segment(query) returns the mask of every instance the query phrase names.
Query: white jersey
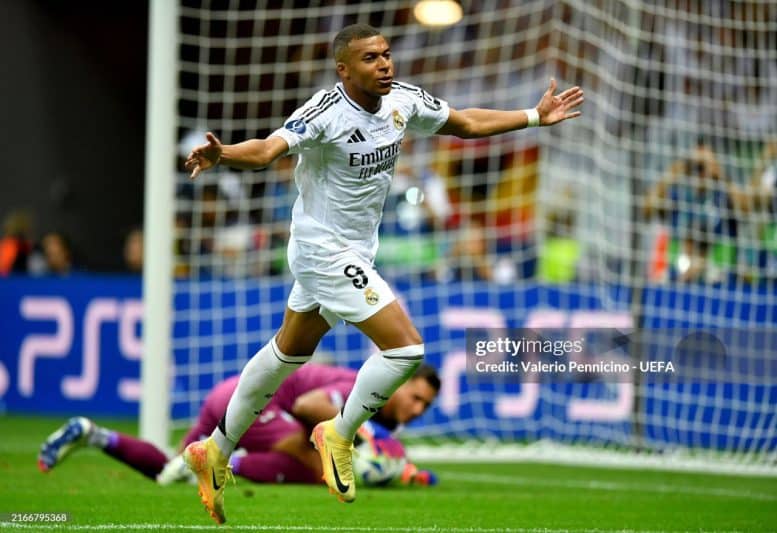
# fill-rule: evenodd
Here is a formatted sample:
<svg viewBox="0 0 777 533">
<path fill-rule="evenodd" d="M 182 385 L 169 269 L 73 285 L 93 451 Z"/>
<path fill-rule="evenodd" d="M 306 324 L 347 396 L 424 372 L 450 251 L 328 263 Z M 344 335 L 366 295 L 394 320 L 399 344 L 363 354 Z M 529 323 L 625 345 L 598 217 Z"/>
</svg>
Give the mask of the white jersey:
<svg viewBox="0 0 777 533">
<path fill-rule="evenodd" d="M 394 82 L 390 93 L 382 97 L 380 109 L 375 113 L 367 112 L 348 96 L 340 82 L 330 91 L 320 91 L 292 114 L 283 127 L 272 133 L 287 141 L 290 154 L 300 154 L 295 171 L 295 181 L 300 194 L 293 208 L 291 234 L 295 240 L 335 252 L 349 247 L 373 260 L 378 248 L 378 228 L 406 128 L 422 136 L 432 135 L 446 123 L 449 113 L 448 104 L 411 85 Z"/>
</svg>

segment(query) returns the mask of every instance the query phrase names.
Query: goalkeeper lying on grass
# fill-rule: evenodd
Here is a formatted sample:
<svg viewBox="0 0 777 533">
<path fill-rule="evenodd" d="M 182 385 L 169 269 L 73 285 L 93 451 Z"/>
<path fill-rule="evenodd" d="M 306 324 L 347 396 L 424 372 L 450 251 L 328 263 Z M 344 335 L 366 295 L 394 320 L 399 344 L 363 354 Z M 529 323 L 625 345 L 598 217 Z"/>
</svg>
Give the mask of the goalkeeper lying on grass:
<svg viewBox="0 0 777 533">
<path fill-rule="evenodd" d="M 340 409 L 351 390 L 356 377 L 355 370 L 308 363 L 285 381 L 242 438 L 229 462 L 233 473 L 258 483 L 320 483 L 322 476 L 320 457 L 308 440 L 312 428 L 319 422 L 333 417 Z M 359 430 L 356 448 L 361 459 L 356 461 L 358 474 L 366 484 L 382 485 L 398 479 L 405 484 L 434 484 L 435 478 L 430 472 L 419 470 L 405 458 L 402 444 L 391 436 L 391 432 L 423 414 L 439 392 L 440 382 L 434 368 L 424 365 L 419 367 L 414 376 L 394 393 L 373 419 Z M 71 419 L 42 443 L 37 465 L 44 473 L 50 470 L 76 449 L 86 446 L 96 447 L 148 477 L 164 484 L 187 479 L 191 474 L 179 454 L 171 459 L 151 443 L 96 425 L 87 418 L 77 417 Z M 220 382 L 205 399 L 197 421 L 184 438 L 179 451 L 189 444 L 209 435 L 217 425 L 238 382 L 236 376 Z"/>
</svg>

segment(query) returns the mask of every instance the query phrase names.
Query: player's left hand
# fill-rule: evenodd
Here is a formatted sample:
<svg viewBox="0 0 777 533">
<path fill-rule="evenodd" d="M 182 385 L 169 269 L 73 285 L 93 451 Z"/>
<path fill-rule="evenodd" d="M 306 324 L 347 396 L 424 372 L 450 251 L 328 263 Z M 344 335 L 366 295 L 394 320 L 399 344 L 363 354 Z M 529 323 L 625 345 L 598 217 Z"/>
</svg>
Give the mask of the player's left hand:
<svg viewBox="0 0 777 533">
<path fill-rule="evenodd" d="M 551 78 L 549 87 L 542 97 L 536 108 L 539 114 L 540 120 L 540 126 L 548 126 L 568 119 L 575 118 L 581 115 L 581 111 L 575 111 L 584 101 L 583 91 L 580 87 L 575 86 L 564 91 L 557 95 L 553 95 L 558 87 L 555 78 Z"/>
</svg>

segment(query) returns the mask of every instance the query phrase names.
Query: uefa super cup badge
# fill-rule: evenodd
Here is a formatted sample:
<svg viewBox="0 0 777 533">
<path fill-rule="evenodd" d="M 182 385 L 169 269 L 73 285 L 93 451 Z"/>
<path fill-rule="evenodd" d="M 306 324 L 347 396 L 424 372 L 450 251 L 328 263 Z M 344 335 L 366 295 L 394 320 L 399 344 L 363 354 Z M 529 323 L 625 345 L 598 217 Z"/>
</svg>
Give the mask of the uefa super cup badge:
<svg viewBox="0 0 777 533">
<path fill-rule="evenodd" d="M 401 131 L 405 128 L 406 122 L 405 118 L 401 114 L 398 110 L 393 110 L 393 122 L 396 129 Z"/>
<path fill-rule="evenodd" d="M 379 294 L 371 288 L 368 287 L 364 292 L 366 302 L 370 305 L 376 305 L 379 300 Z"/>
</svg>

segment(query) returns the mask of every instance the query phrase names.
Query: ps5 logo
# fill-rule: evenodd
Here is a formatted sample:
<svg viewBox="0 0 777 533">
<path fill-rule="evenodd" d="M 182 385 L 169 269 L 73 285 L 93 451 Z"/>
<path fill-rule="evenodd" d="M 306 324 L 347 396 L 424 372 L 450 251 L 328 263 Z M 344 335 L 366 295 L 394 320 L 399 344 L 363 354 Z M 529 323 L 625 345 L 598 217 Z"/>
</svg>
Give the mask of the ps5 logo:
<svg viewBox="0 0 777 533">
<path fill-rule="evenodd" d="M 30 398 L 35 395 L 36 374 L 46 371 L 37 364 L 47 359 L 67 359 L 76 345 L 76 324 L 81 321 L 83 330 L 80 374 L 63 376 L 61 383 L 61 391 L 64 398 L 82 400 L 91 398 L 96 394 L 100 379 L 101 337 L 103 326 L 110 323 L 117 328 L 117 352 L 126 359 L 138 361 L 142 355 L 142 339 L 139 328 L 143 317 L 143 305 L 140 299 L 94 298 L 86 306 L 83 317 L 77 316 L 69 301 L 60 297 L 27 296 L 21 299 L 19 311 L 22 318 L 29 323 L 52 324 L 53 331 L 45 333 L 39 332 L 28 334 L 21 343 L 18 362 L 18 392 L 22 397 Z M 140 393 L 140 384 L 136 378 L 122 378 L 117 385 L 118 397 L 125 401 L 137 401 Z"/>
</svg>

